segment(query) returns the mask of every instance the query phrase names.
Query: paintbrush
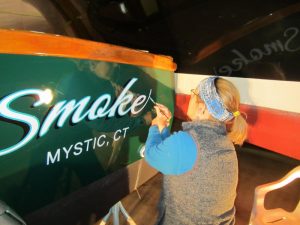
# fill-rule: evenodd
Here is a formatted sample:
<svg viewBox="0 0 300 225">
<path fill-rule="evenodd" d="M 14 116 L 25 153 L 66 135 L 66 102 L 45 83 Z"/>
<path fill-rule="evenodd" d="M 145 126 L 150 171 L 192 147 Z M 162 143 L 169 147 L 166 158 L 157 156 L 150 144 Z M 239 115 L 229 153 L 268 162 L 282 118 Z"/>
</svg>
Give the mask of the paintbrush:
<svg viewBox="0 0 300 225">
<path fill-rule="evenodd" d="M 167 119 L 168 120 L 169 120 L 168 116 L 161 110 L 159 105 L 150 97 L 149 98 L 154 105 L 157 106 L 161 114 L 163 114 Z"/>
</svg>

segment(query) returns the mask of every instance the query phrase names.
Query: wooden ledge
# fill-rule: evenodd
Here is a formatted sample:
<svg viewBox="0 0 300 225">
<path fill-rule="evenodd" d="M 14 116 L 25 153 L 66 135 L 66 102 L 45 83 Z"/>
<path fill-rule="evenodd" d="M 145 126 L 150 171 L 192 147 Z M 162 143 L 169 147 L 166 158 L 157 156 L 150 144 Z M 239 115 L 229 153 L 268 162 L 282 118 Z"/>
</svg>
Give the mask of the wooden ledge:
<svg viewBox="0 0 300 225">
<path fill-rule="evenodd" d="M 0 54 L 18 54 L 29 55 L 52 56 L 93 60 L 98 60 L 121 63 L 154 68 L 172 71 L 176 71 L 176 65 L 173 61 L 172 57 L 148 53 L 140 50 L 136 50 L 109 44 L 67 37 L 58 35 L 54 35 L 35 32 L 8 30 L 4 30 L 0 29 Z"/>
</svg>

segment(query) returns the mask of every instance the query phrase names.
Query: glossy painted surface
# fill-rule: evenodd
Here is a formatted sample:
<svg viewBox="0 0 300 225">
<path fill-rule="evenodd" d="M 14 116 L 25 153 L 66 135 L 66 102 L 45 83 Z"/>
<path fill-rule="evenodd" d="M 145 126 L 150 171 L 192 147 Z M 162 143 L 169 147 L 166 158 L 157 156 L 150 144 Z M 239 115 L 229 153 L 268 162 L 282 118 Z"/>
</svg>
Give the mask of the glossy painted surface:
<svg viewBox="0 0 300 225">
<path fill-rule="evenodd" d="M 16 151 L 0 156 L 0 198 L 21 214 L 26 214 L 57 200 L 80 188 L 138 160 L 139 156 L 138 150 L 145 141 L 148 129 L 147 123 L 144 119 L 147 112 L 151 111 L 153 104 L 149 100 L 142 111 L 137 114 L 127 113 L 123 115 L 116 114 L 109 118 L 104 117 L 91 120 L 86 118 L 76 123 L 69 120 L 74 117 L 77 107 L 71 114 L 66 117 L 65 122 L 61 127 L 57 126 L 63 111 L 44 136 L 39 137 L 38 135 Z M 37 118 L 41 125 L 45 122 L 53 107 L 62 101 L 70 102 L 72 100 L 78 102 L 88 96 L 92 97 L 82 112 L 84 113 L 88 111 L 99 97 L 105 94 L 111 96 L 110 108 L 116 101 L 133 78 L 137 78 L 127 93 L 133 94 L 133 99 L 120 107 L 128 108 L 140 95 L 148 96 L 150 92 L 153 99 L 166 105 L 172 110 L 174 106 L 174 90 L 173 71 L 116 63 L 48 56 L 38 56 L 15 54 L 0 54 L 1 83 L 0 96 L 2 101 L 8 96 L 21 90 L 34 89 L 50 89 L 54 95 L 51 103 L 35 107 L 31 106 L 38 100 L 36 95 L 19 97 L 10 103 L 10 109 Z M 13 145 L 26 136 L 30 128 L 26 123 L 5 118 L 1 115 L 0 122 L 1 142 L 0 146 L 1 150 Z M 104 107 L 104 103 L 99 105 L 98 111 Z"/>
</svg>

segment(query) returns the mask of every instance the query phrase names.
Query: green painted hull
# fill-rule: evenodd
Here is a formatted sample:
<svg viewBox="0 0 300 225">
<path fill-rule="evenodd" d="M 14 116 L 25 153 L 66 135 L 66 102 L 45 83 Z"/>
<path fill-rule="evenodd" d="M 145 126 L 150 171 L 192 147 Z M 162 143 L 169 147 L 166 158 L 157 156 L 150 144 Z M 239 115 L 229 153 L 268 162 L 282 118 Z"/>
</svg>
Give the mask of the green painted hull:
<svg viewBox="0 0 300 225">
<path fill-rule="evenodd" d="M 14 151 L 0 156 L 0 198 L 22 215 L 27 215 L 45 206 L 62 199 L 71 193 L 109 175 L 135 162 L 140 159 L 138 150 L 145 142 L 149 126 L 145 120 L 145 116 L 153 107 L 153 103 L 149 100 L 144 108 L 137 115 L 129 112 L 124 115 L 115 115 L 109 118 L 108 116 L 91 120 L 87 118 L 75 123 L 70 121 L 76 110 L 67 118 L 62 126 L 57 126 L 58 118 L 43 136 L 37 135 L 23 146 Z M 38 119 L 41 128 L 55 104 L 64 100 L 68 102 L 72 100 L 78 101 L 90 95 L 90 101 L 82 112 L 87 111 L 100 96 L 107 94 L 111 97 L 110 108 L 133 77 L 138 79 L 128 90 L 134 95 L 134 99 L 122 107 L 127 108 L 139 95 L 148 96 L 151 89 L 151 97 L 156 101 L 166 105 L 173 110 L 174 106 L 174 83 L 173 72 L 159 69 L 115 63 L 56 57 L 23 55 L 1 54 L 0 59 L 1 82 L 0 101 L 4 101 L 5 97 L 22 90 L 35 89 L 50 89 L 53 94 L 53 99 L 50 104 L 33 107 L 33 103 L 37 101 L 36 96 L 24 96 L 16 99 L 10 104 L 10 108 L 17 112 L 21 112 Z M 0 114 L 1 150 L 6 149 L 21 141 L 28 134 L 30 127 L 26 123 L 6 118 Z"/>
</svg>

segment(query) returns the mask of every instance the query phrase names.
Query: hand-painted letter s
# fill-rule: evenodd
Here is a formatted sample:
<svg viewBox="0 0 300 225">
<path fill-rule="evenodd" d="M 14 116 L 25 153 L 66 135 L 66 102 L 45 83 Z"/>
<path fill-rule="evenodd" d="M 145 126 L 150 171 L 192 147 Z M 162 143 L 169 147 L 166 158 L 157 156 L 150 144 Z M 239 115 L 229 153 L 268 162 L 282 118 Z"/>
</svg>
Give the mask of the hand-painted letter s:
<svg viewBox="0 0 300 225">
<path fill-rule="evenodd" d="M 40 100 L 43 93 L 43 90 L 37 89 L 27 89 L 25 90 L 19 91 L 5 97 L 0 101 L 0 117 L 10 120 L 19 122 L 29 127 L 29 130 L 18 143 L 4 149 L 0 149 L 0 156 L 8 154 L 15 151 L 19 149 L 33 139 L 34 137 L 37 133 L 39 129 L 40 123 L 38 119 L 34 116 L 24 113 L 16 111 L 10 108 L 10 104 L 15 100 L 24 96 L 37 95 Z M 44 103 L 43 101 L 39 100 L 40 101 L 36 101 L 33 105 L 35 107 L 40 105 Z"/>
</svg>

